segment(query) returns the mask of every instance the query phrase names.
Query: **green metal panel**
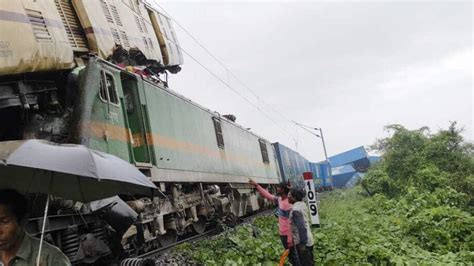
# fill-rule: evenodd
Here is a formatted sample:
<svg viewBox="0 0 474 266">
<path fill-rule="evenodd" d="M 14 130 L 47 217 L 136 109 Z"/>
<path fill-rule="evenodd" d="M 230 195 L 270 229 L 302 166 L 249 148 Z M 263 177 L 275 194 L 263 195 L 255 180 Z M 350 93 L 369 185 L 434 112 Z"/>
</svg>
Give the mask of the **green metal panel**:
<svg viewBox="0 0 474 266">
<path fill-rule="evenodd" d="M 84 97 L 91 105 L 89 109 L 81 110 L 85 113 L 78 122 L 79 127 L 85 128 L 80 130 L 80 139 L 87 139 L 83 144 L 87 145 L 93 149 L 103 151 L 117 156 L 130 162 L 132 162 L 129 151 L 129 145 L 127 137 L 127 132 L 122 108 L 123 106 L 120 99 L 123 99 L 123 95 L 120 76 L 120 71 L 104 62 L 91 59 L 87 67 L 81 71 L 80 76 L 81 81 L 79 89 Z M 113 78 L 113 83 L 119 100 L 118 104 L 112 104 L 103 99 L 99 96 L 100 92 L 101 71 L 104 71 Z"/>
<path fill-rule="evenodd" d="M 123 73 L 121 78 L 125 105 L 124 107 L 126 119 L 129 127 L 133 136 L 133 153 L 135 162 L 146 163 L 151 163 L 150 153 L 147 138 L 147 133 L 148 133 L 146 120 L 143 114 L 143 102 L 144 100 L 140 92 L 142 89 L 140 85 L 143 83 L 138 83 L 134 76 Z"/>
<path fill-rule="evenodd" d="M 154 137 L 154 145 L 157 168 L 207 173 L 252 177 L 269 177 L 278 179 L 272 146 L 267 144 L 267 149 L 270 160 L 268 164 L 263 164 L 259 143 L 259 138 L 246 130 L 222 118 L 221 122 L 225 145 L 225 149 L 220 149 L 217 144 L 212 117 L 218 115 L 200 107 L 186 99 L 168 91 L 145 82 L 145 90 L 151 133 Z"/>
<path fill-rule="evenodd" d="M 279 178 L 274 151 L 271 145 L 266 141 L 270 163 L 263 163 L 258 137 L 237 125 L 225 119 L 220 119 L 225 144 L 224 149 L 218 147 L 212 118 L 218 115 L 192 102 L 185 98 L 156 85 L 139 79 L 135 80 L 135 75 L 124 72 L 106 62 L 97 61 L 86 68 L 88 77 L 82 88 L 94 97 L 89 118 L 86 122 L 91 123 L 91 129 L 88 138 L 90 147 L 116 155 L 130 162 L 151 162 L 170 181 L 201 182 L 225 182 L 222 180 L 234 180 L 229 182 L 247 182 L 246 177 L 260 178 L 276 184 Z M 100 76 L 96 72 L 105 71 L 112 77 L 120 102 L 116 106 L 100 99 Z M 129 127 L 133 135 L 139 135 L 144 141 L 134 148 L 130 144 Z M 135 110 L 131 112 L 127 110 L 127 105 L 131 102 Z M 154 181 L 160 181 L 160 176 L 154 176 Z M 132 95 L 124 97 L 124 91 Z"/>
</svg>

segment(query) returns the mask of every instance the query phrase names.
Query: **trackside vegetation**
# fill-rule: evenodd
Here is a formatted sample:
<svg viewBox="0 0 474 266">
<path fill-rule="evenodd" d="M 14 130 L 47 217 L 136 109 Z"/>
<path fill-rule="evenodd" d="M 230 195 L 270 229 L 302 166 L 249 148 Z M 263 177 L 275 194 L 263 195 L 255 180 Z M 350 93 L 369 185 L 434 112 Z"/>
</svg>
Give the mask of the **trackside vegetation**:
<svg viewBox="0 0 474 266">
<path fill-rule="evenodd" d="M 387 127 L 391 137 L 377 141 L 372 148 L 379 150 L 383 155 L 382 160 L 372 168 L 355 188 L 321 193 L 321 228 L 312 228 L 315 239 L 314 255 L 317 265 L 437 265 L 470 265 L 474 264 L 474 171 L 473 144 L 464 141 L 456 124 L 452 123 L 449 128 L 431 134 L 428 128 L 409 130 L 399 125 L 392 125 Z M 253 223 L 226 230 L 223 234 L 194 244 L 184 244 L 175 251 L 183 254 L 193 263 L 211 265 L 274 265 L 278 263 L 279 257 L 283 250 L 279 241 L 276 217 L 266 216 L 255 219 Z"/>
</svg>

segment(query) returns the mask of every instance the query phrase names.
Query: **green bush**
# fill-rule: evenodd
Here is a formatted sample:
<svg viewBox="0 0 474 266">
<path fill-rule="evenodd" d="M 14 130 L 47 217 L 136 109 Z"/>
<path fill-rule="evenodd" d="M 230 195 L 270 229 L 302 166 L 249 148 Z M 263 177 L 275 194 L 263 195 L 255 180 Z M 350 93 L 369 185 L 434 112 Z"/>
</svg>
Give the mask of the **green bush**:
<svg viewBox="0 0 474 266">
<path fill-rule="evenodd" d="M 373 146 L 383 153 L 382 161 L 370 169 L 358 186 L 348 190 L 338 190 L 322 193 L 320 211 L 321 228 L 312 228 L 315 240 L 314 255 L 316 265 L 474 265 L 474 257 L 474 171 L 473 144 L 464 142 L 454 122 L 449 128 L 433 134 L 426 128 L 410 131 L 399 125 L 394 125 L 387 127 L 392 133 L 391 137 L 380 140 Z M 276 265 L 283 250 L 278 236 L 277 219 L 272 216 L 257 218 L 254 223 L 227 230 L 223 235 L 191 245 L 187 244 L 180 247 L 177 251 L 184 253 L 190 260 L 200 264 L 215 265 Z"/>
<path fill-rule="evenodd" d="M 179 246 L 176 251 L 185 254 L 190 260 L 201 264 L 212 265 L 271 265 L 279 260 L 282 251 L 280 247 L 281 245 L 279 241 L 277 222 L 276 218 L 270 216 L 256 218 L 253 224 L 244 224 L 235 228 L 226 228 L 223 234 L 201 241 L 195 245 L 187 244 Z"/>
<path fill-rule="evenodd" d="M 460 209 L 447 206 L 428 208 L 424 209 L 414 216 L 407 220 L 404 226 L 405 234 L 416 237 L 419 246 L 429 251 L 445 253 L 450 252 L 458 252 L 462 250 L 474 250 L 474 240 L 473 236 L 474 228 L 474 219 L 469 213 L 461 211 Z"/>
<path fill-rule="evenodd" d="M 408 130 L 399 125 L 392 125 L 385 128 L 392 133 L 391 137 L 380 140 L 371 147 L 383 153 L 382 161 L 370 170 L 361 183 L 367 192 L 371 195 L 381 193 L 393 198 L 405 195 L 409 187 L 414 187 L 420 191 L 433 191 L 441 187 L 450 187 L 461 193 L 467 195 L 466 205 L 461 207 L 471 212 L 474 204 L 474 167 L 473 144 L 465 142 L 460 134 L 461 130 L 456 128 L 456 123 L 452 123 L 448 130 L 442 130 L 432 135 L 427 127 L 416 130 Z"/>
</svg>

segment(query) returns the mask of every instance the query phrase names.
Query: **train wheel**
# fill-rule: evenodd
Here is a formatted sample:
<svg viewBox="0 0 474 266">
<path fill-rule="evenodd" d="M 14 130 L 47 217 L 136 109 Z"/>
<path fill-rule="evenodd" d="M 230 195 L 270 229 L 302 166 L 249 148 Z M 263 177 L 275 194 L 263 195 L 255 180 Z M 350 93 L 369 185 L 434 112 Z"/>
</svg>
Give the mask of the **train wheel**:
<svg viewBox="0 0 474 266">
<path fill-rule="evenodd" d="M 178 236 L 175 230 L 167 230 L 167 233 L 158 237 L 158 240 L 161 246 L 164 247 L 171 245 L 177 242 Z"/>
<path fill-rule="evenodd" d="M 234 227 L 239 224 L 239 217 L 238 217 L 232 213 L 230 213 L 225 217 L 225 221 L 224 221 L 226 225 L 230 227 Z"/>
<path fill-rule="evenodd" d="M 192 227 L 195 233 L 200 234 L 204 232 L 206 228 L 206 218 L 204 217 L 199 217 L 199 220 L 196 222 L 194 222 L 192 223 Z"/>
</svg>

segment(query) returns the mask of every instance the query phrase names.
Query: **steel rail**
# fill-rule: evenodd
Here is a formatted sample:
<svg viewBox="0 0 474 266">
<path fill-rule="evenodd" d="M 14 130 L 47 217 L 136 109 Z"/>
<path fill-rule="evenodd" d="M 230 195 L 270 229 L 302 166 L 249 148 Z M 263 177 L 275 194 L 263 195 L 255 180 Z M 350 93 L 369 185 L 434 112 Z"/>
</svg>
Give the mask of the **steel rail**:
<svg viewBox="0 0 474 266">
<path fill-rule="evenodd" d="M 160 248 L 141 254 L 134 258 L 143 259 L 151 259 L 156 258 L 166 253 L 174 248 L 179 245 L 184 243 L 195 242 L 210 236 L 216 235 L 224 231 L 219 228 L 214 227 L 200 234 L 192 236 L 176 242 L 172 244 L 165 247 Z M 249 215 L 240 219 L 239 225 L 250 221 L 260 216 L 267 215 L 273 213 L 273 209 L 269 209 L 264 211 Z"/>
</svg>

